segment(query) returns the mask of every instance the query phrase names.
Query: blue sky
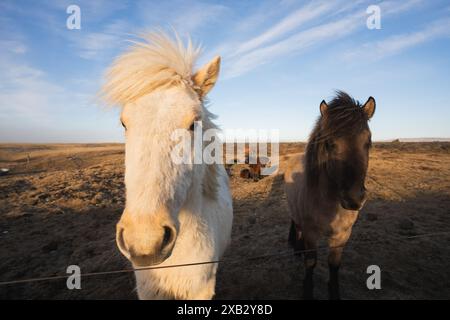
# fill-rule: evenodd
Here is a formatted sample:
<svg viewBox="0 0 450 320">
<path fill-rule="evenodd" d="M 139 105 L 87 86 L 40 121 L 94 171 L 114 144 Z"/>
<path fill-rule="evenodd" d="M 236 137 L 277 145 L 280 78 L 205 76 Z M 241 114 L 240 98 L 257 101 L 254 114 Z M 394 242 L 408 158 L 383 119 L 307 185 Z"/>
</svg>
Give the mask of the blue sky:
<svg viewBox="0 0 450 320">
<path fill-rule="evenodd" d="M 279 129 L 281 140 L 305 140 L 319 112 L 320 100 L 332 98 L 334 90 L 342 89 L 363 102 L 371 95 L 377 100 L 377 109 L 371 124 L 374 140 L 382 140 L 398 138 L 450 137 L 450 4 L 446 1 L 405 0 L 401 1 L 298 1 L 291 0 L 241 1 L 83 1 L 54 1 L 1 0 L 0 6 L 0 142 L 89 142 L 124 141 L 117 110 L 100 108 L 95 102 L 95 95 L 100 86 L 105 69 L 128 45 L 126 40 L 145 30 L 174 28 L 183 36 L 190 35 L 194 42 L 201 43 L 204 49 L 199 66 L 218 54 L 222 56 L 222 71 L 219 81 L 210 95 L 211 110 L 218 115 L 217 123 L 224 129 Z M 81 30 L 66 29 L 67 8 L 72 3 L 81 8 Z M 381 9 L 381 29 L 370 30 L 366 26 L 368 5 L 378 5 Z"/>
</svg>

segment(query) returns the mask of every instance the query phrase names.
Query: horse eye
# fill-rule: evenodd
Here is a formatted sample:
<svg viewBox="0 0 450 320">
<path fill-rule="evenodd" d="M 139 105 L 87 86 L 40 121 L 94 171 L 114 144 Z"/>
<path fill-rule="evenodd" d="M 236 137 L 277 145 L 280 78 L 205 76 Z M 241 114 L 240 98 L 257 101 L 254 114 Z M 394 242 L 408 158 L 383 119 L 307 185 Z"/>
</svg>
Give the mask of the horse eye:
<svg viewBox="0 0 450 320">
<path fill-rule="evenodd" d="M 328 151 L 332 151 L 335 147 L 335 144 L 333 142 L 327 141 L 325 142 L 325 146 Z"/>
<path fill-rule="evenodd" d="M 193 122 L 189 128 L 190 131 L 194 131 L 195 126 L 195 122 Z"/>
</svg>

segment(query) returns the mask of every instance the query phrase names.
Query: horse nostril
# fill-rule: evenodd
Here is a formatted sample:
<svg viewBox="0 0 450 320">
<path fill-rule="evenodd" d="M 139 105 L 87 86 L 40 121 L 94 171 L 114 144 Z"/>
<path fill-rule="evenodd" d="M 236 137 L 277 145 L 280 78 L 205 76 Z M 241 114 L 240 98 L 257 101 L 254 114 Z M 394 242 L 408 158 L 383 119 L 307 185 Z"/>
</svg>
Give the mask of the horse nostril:
<svg viewBox="0 0 450 320">
<path fill-rule="evenodd" d="M 127 257 L 129 256 L 129 251 L 125 243 L 123 233 L 124 233 L 124 229 L 118 226 L 116 238 L 117 245 L 120 251 Z"/>
<path fill-rule="evenodd" d="M 164 226 L 164 234 L 161 246 L 161 250 L 162 250 L 166 247 L 172 242 L 172 238 L 173 232 L 171 228 L 167 226 Z"/>
</svg>

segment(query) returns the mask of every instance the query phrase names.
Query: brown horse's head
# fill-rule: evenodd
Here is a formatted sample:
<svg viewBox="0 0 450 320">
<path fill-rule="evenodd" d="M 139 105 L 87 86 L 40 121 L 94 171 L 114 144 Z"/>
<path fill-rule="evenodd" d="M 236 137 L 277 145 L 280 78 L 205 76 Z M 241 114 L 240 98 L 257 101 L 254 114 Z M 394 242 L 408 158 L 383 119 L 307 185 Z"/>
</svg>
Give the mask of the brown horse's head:
<svg viewBox="0 0 450 320">
<path fill-rule="evenodd" d="M 340 203 L 343 208 L 350 210 L 359 210 L 363 205 L 366 199 L 365 180 L 368 166 L 369 152 L 371 145 L 371 132 L 368 125 L 368 121 L 373 115 L 375 111 L 375 100 L 371 96 L 363 106 L 347 94 L 339 91 L 334 99 L 328 104 L 323 100 L 320 106 L 321 116 L 318 121 L 309 141 L 306 154 L 308 180 L 312 183 L 321 183 L 320 177 L 325 177 L 328 195 L 335 197 Z"/>
</svg>

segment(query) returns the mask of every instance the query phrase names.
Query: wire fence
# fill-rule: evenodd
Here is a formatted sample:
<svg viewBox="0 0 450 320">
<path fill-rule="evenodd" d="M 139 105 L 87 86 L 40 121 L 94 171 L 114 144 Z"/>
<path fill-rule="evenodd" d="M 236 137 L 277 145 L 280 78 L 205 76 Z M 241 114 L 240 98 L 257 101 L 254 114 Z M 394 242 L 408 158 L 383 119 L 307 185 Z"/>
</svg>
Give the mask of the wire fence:
<svg viewBox="0 0 450 320">
<path fill-rule="evenodd" d="M 279 252 L 266 254 L 249 257 L 245 257 L 236 259 L 228 259 L 208 261 L 169 265 L 152 266 L 139 268 L 130 268 L 115 270 L 84 273 L 79 274 L 82 277 L 89 277 L 138 272 L 148 270 L 166 269 L 173 268 L 187 267 L 220 263 L 221 264 L 231 264 L 272 258 L 276 257 L 291 256 L 309 252 L 319 251 L 339 248 L 343 248 L 347 245 L 337 246 L 332 247 L 328 246 L 323 246 L 313 249 L 295 250 L 291 249 Z M 61 275 L 41 277 L 7 281 L 0 282 L 0 286 L 30 283 L 37 282 L 49 281 L 67 279 L 73 275 L 68 274 L 66 275 Z M 388 240 L 409 240 L 439 236 L 450 235 L 450 231 L 446 231 L 442 232 L 430 233 L 407 236 L 392 237 Z M 385 242 L 385 238 L 382 240 L 379 239 L 375 240 L 353 241 L 349 244 L 373 244 Z"/>
</svg>

